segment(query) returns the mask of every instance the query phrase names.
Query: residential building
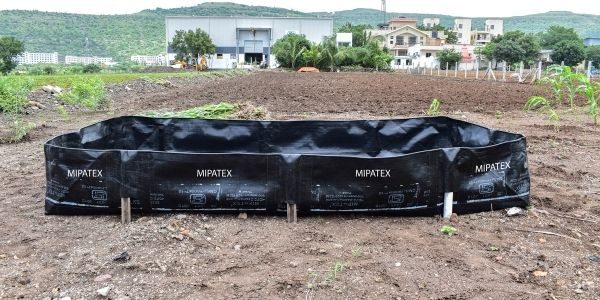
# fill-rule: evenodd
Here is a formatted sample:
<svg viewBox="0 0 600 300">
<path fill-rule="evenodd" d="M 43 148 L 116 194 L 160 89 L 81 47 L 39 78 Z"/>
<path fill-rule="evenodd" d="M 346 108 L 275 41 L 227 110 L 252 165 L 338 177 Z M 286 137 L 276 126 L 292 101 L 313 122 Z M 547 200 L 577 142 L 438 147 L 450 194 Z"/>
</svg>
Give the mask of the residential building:
<svg viewBox="0 0 600 300">
<path fill-rule="evenodd" d="M 25 52 L 16 57 L 17 64 L 59 64 L 59 55 L 57 52 L 49 53 L 43 53 Z"/>
<path fill-rule="evenodd" d="M 427 17 L 429 18 L 424 18 L 422 23 L 425 28 L 431 28 L 435 26 L 440 24 L 440 19 L 438 18 L 431 18 Z"/>
<path fill-rule="evenodd" d="M 471 36 L 472 20 L 467 18 L 456 18 L 454 21 L 453 31 L 457 33 L 458 43 L 459 44 L 465 44 L 463 45 L 471 44 Z"/>
<path fill-rule="evenodd" d="M 166 65 L 167 63 L 166 56 L 162 54 L 161 54 L 153 56 L 149 55 L 137 55 L 131 56 L 131 61 L 144 65 Z"/>
<path fill-rule="evenodd" d="M 584 41 L 584 45 L 587 46 L 593 46 L 600 45 L 600 38 L 585 38 Z"/>
<path fill-rule="evenodd" d="M 271 67 L 279 66 L 271 53 L 273 44 L 288 33 L 304 34 L 309 41 L 317 43 L 321 42 L 325 36 L 333 35 L 333 20 L 329 18 L 250 17 L 208 16 L 174 16 L 165 18 L 166 28 L 166 37 L 165 44 L 168 61 L 174 60 L 176 53 L 169 46 L 177 30 L 195 30 L 199 28 L 207 32 L 216 46 L 216 53 L 207 57 L 208 68 L 234 68 L 241 65 L 248 66 L 264 63 Z"/>
<path fill-rule="evenodd" d="M 338 32 L 336 35 L 336 43 L 338 47 L 352 47 L 352 33 L 346 33 Z"/>
<path fill-rule="evenodd" d="M 408 64 L 396 61 L 392 66 L 394 68 L 399 69 L 423 67 L 426 68 L 435 68 L 440 67 L 437 57 L 439 52 L 445 49 L 453 49 L 461 54 L 461 59 L 459 69 L 473 69 L 476 59 L 475 50 L 480 46 L 472 45 L 451 45 L 447 44 L 438 46 L 428 45 L 417 45 L 411 46 L 408 50 L 408 56 L 411 58 Z"/>
<path fill-rule="evenodd" d="M 113 64 L 112 58 L 110 57 L 96 57 L 98 56 L 88 57 L 76 56 L 66 55 L 65 58 L 65 64 L 103 64 L 108 65 Z"/>
<path fill-rule="evenodd" d="M 501 19 L 487 19 L 485 22 L 485 31 L 490 33 L 490 36 L 492 39 L 497 36 L 503 34 L 503 20 Z"/>
<path fill-rule="evenodd" d="M 424 31 L 417 29 L 417 23 L 416 19 L 400 17 L 392 18 L 385 26 L 380 26 L 378 30 L 370 30 L 366 33 L 379 42 L 380 46 L 389 49 L 390 53 L 396 59 L 394 60 L 403 65 L 409 65 L 411 57 L 408 54 L 408 48 L 416 45 L 433 46 L 439 46 L 445 44 L 445 36 L 443 32 L 429 31 Z"/>
</svg>

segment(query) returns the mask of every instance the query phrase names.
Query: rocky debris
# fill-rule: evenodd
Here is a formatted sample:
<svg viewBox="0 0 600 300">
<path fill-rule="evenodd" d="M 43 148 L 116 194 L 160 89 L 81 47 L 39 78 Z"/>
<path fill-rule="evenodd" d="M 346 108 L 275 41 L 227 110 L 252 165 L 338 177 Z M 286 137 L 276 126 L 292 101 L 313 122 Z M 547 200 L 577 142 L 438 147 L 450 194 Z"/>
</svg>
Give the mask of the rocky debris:
<svg viewBox="0 0 600 300">
<path fill-rule="evenodd" d="M 27 106 L 32 108 L 33 109 L 44 109 L 47 107 L 39 102 L 35 101 L 29 101 L 27 105 Z"/>
<path fill-rule="evenodd" d="M 600 263 L 600 255 L 592 255 L 588 257 L 591 261 L 598 263 Z"/>
<path fill-rule="evenodd" d="M 61 252 L 57 254 L 57 258 L 62 259 L 66 257 L 67 255 L 67 253 L 65 252 Z"/>
<path fill-rule="evenodd" d="M 288 264 L 290 264 L 290 266 L 294 268 L 298 267 L 299 263 L 295 261 L 292 261 Z"/>
<path fill-rule="evenodd" d="M 130 260 L 130 256 L 127 251 L 125 251 L 113 258 L 113 261 L 118 263 L 122 263 L 126 262 Z"/>
<path fill-rule="evenodd" d="M 180 233 L 179 234 L 175 234 L 171 235 L 171 237 L 177 240 L 182 241 L 185 239 L 184 235 Z"/>
<path fill-rule="evenodd" d="M 549 272 L 538 270 L 535 271 L 533 271 L 532 274 L 534 277 L 546 277 L 548 273 Z"/>
<path fill-rule="evenodd" d="M 104 297 L 108 297 L 108 295 L 110 291 L 111 288 L 107 286 L 108 287 L 101 288 L 97 290 L 97 294 L 100 296 Z"/>
<path fill-rule="evenodd" d="M 513 207 L 506 210 L 506 212 L 507 216 L 511 217 L 521 215 L 525 215 L 526 213 L 526 211 L 521 208 L 517 207 Z"/>
<path fill-rule="evenodd" d="M 241 245 L 238 244 L 234 246 L 234 250 L 239 251 L 241 250 Z"/>
<path fill-rule="evenodd" d="M 44 92 L 52 94 L 61 94 L 63 90 L 63 89 L 57 86 L 47 85 L 45 86 L 43 86 L 42 89 Z"/>
<path fill-rule="evenodd" d="M 22 285 L 26 285 L 30 283 L 31 283 L 31 279 L 26 277 L 22 277 L 24 278 L 19 278 L 17 281 L 18 283 Z"/>
<path fill-rule="evenodd" d="M 401 263 L 400 262 L 396 262 L 394 265 L 396 266 L 394 267 L 400 267 L 401 265 Z"/>
<path fill-rule="evenodd" d="M 102 282 L 113 279 L 111 274 L 103 274 L 96 277 L 95 277 L 94 281 L 97 282 Z"/>
<path fill-rule="evenodd" d="M 186 219 L 187 215 L 185 214 L 179 214 L 174 217 L 179 220 L 183 220 Z"/>
<path fill-rule="evenodd" d="M 239 212 L 238 219 L 247 219 L 247 217 L 248 217 L 246 212 L 241 212 L 240 214 Z"/>
</svg>

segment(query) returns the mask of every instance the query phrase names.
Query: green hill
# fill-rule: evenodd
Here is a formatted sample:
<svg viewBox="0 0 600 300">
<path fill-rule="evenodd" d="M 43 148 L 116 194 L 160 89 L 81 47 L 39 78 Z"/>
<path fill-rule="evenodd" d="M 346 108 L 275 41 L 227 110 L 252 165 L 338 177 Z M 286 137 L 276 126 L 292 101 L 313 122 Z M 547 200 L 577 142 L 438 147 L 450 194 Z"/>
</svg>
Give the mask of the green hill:
<svg viewBox="0 0 600 300">
<path fill-rule="evenodd" d="M 313 16 L 332 17 L 336 26 L 349 22 L 375 25 L 381 22 L 381 15 L 378 10 L 368 9 L 357 9 L 327 13 L 307 13 L 279 8 L 260 6 L 251 6 L 229 3 L 204 3 L 196 6 L 167 9 L 144 10 L 138 13 L 125 15 L 91 15 L 14 10 L 0 11 L 0 25 L 0 36 L 5 35 L 13 36 L 25 41 L 27 50 L 37 52 L 59 52 L 60 54 L 110 56 L 118 60 L 126 60 L 130 55 L 137 54 L 153 55 L 164 51 L 164 17 L 168 15 L 227 16 L 309 17 Z M 561 25 L 574 28 L 584 37 L 600 37 L 600 16 L 579 14 L 568 12 L 550 12 L 539 14 L 504 18 L 506 31 L 519 30 L 530 32 L 541 32 L 551 25 Z M 420 22 L 424 17 L 439 17 L 443 25 L 450 26 L 453 22 L 454 16 L 445 15 L 400 13 L 390 12 L 387 17 L 398 15 L 417 18 Z M 484 18 L 474 18 L 473 23 L 475 28 L 482 28 Z"/>
</svg>

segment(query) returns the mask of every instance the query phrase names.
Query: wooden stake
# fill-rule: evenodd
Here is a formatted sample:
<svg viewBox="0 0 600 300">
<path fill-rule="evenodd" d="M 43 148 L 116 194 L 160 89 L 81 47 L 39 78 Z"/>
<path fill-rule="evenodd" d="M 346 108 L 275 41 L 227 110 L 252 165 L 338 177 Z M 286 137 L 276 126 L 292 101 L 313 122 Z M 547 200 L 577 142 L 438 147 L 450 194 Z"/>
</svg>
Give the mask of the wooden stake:
<svg viewBox="0 0 600 300">
<path fill-rule="evenodd" d="M 121 198 L 121 220 L 122 224 L 127 224 L 131 222 L 131 209 L 130 198 L 128 197 L 126 198 Z"/>
<path fill-rule="evenodd" d="M 297 223 L 297 205 L 294 203 L 287 203 L 287 217 L 288 223 Z"/>
<path fill-rule="evenodd" d="M 443 218 L 448 219 L 450 219 L 451 216 L 453 211 L 453 192 L 449 192 L 444 194 L 444 201 L 443 214 Z"/>
</svg>

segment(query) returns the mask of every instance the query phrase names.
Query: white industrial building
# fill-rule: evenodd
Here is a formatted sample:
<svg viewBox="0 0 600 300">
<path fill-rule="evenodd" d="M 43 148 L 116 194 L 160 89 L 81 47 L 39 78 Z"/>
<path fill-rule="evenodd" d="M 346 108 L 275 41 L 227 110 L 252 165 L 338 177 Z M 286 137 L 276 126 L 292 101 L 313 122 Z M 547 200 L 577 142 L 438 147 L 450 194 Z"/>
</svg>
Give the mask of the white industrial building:
<svg viewBox="0 0 600 300">
<path fill-rule="evenodd" d="M 59 55 L 57 52 L 49 53 L 41 53 L 25 52 L 16 57 L 17 64 L 59 64 Z"/>
<path fill-rule="evenodd" d="M 338 47 L 352 47 L 352 33 L 346 33 L 338 32 L 336 35 L 336 43 Z"/>
<path fill-rule="evenodd" d="M 166 28 L 166 44 L 167 60 L 172 61 L 176 54 L 169 46 L 177 30 L 195 30 L 199 28 L 207 32 L 216 46 L 216 53 L 208 57 L 208 67 L 218 69 L 233 68 L 245 65 L 255 65 L 263 62 L 272 67 L 277 67 L 277 62 L 271 54 L 272 45 L 279 39 L 290 32 L 304 35 L 312 42 L 319 43 L 326 36 L 333 35 L 333 20 L 325 18 L 311 18 L 261 17 L 227 17 L 175 16 L 165 18 Z"/>
<path fill-rule="evenodd" d="M 65 56 L 65 64 L 103 64 L 108 65 L 113 64 L 113 61 L 111 57 L 99 57 L 95 56 L 91 57 L 75 56 L 74 56 L 69 55 Z"/>
<path fill-rule="evenodd" d="M 131 61 L 135 62 L 139 64 L 151 66 L 156 65 L 165 65 L 167 64 L 167 60 L 165 56 L 166 55 L 160 54 L 158 55 L 137 55 L 131 56 Z"/>
</svg>

